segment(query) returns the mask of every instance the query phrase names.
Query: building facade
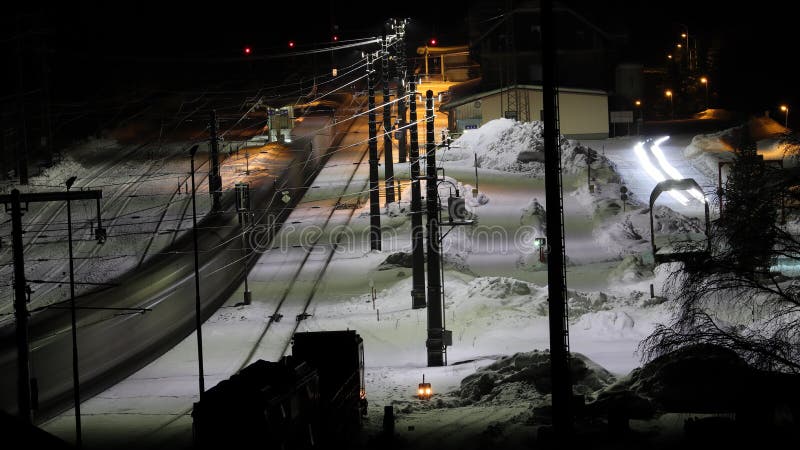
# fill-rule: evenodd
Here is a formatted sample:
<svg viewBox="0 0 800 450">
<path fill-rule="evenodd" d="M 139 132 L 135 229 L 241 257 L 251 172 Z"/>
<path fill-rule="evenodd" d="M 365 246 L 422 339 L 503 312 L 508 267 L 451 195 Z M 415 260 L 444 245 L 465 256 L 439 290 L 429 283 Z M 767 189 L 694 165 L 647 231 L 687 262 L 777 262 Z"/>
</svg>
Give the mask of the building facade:
<svg viewBox="0 0 800 450">
<path fill-rule="evenodd" d="M 470 129 L 475 129 L 488 122 L 502 117 L 520 120 L 541 120 L 543 106 L 542 85 L 517 85 L 512 88 L 516 97 L 524 100 L 517 103 L 527 105 L 528 111 L 521 117 L 517 115 L 519 111 L 509 111 L 507 100 L 509 96 L 508 89 L 497 89 L 478 93 L 443 104 L 440 109 L 447 112 L 450 132 L 460 133 Z M 569 88 L 560 88 L 558 94 L 560 114 L 560 133 L 571 139 L 598 139 L 607 138 L 609 134 L 609 118 L 608 93 L 602 90 Z"/>
</svg>

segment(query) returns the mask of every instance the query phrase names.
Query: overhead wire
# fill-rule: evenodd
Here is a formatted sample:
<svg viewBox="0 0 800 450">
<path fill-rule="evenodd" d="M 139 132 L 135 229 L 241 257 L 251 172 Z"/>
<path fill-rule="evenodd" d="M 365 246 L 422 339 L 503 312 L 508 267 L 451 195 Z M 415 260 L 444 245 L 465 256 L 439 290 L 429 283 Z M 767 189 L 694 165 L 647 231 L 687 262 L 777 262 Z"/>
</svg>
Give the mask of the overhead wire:
<svg viewBox="0 0 800 450">
<path fill-rule="evenodd" d="M 340 151 L 359 145 L 369 142 L 369 139 L 362 141 L 345 146 L 339 146 L 334 152 Z M 358 117 L 362 116 L 367 113 L 373 111 L 371 110 L 353 115 L 352 117 L 342 120 L 343 121 L 351 120 Z M 339 89 L 346 87 L 343 85 L 338 88 L 334 89 L 323 94 L 316 99 L 317 100 L 327 95 L 329 95 Z M 360 195 L 366 192 L 370 192 L 368 190 L 357 193 L 343 194 L 344 196 L 355 195 Z M 348 84 L 351 84 L 364 78 L 366 76 L 362 76 L 354 80 L 348 81 Z M 129 226 L 134 225 L 141 222 L 136 223 L 118 224 L 118 226 Z M 163 205 L 152 206 L 139 211 L 143 211 L 149 209 L 153 209 L 159 206 L 164 206 Z M 296 189 L 307 189 L 310 187 L 307 185 L 304 186 L 296 187 Z M 347 73 L 353 72 L 364 65 L 360 65 Z M 325 82 L 321 82 L 320 84 L 325 84 L 334 81 L 334 78 Z M 309 157 L 302 163 L 306 166 L 309 162 Z M 193 114 L 196 110 L 181 120 L 185 120 Z M 180 220 L 186 220 L 182 219 L 174 218 L 176 219 L 167 219 L 167 221 Z M 374 109 L 382 108 L 384 104 L 380 104 Z M 408 128 L 410 126 L 416 125 L 416 123 L 409 124 L 404 128 Z M 243 117 L 253 109 L 251 108 L 241 117 Z M 160 176 L 165 177 L 170 175 L 161 174 L 163 175 L 153 175 L 156 176 Z M 389 104 L 399 101 L 401 99 L 396 99 Z M 241 118 L 233 125 L 240 123 L 242 119 Z M 135 214 L 133 212 L 131 213 L 127 213 L 122 216 Z M 131 182 L 126 183 L 119 183 L 122 185 L 131 184 Z M 358 65 L 358 62 L 350 66 L 352 67 Z M 226 132 L 230 131 L 234 127 L 232 126 Z M 179 109 L 182 109 L 184 103 L 183 102 Z M 408 98 L 408 94 L 402 98 Z M 317 199 L 314 201 L 319 201 L 323 199 Z M 384 135 L 392 131 L 381 134 Z M 330 152 L 327 152 L 327 156 L 329 156 Z M 194 100 L 195 101 L 199 101 L 199 98 Z M 302 201 L 298 203 L 306 203 Z M 174 202 L 169 202 L 166 204 L 173 203 Z M 280 210 L 287 209 L 285 207 Z M 343 165 L 350 165 L 348 164 L 340 164 Z M 341 79 L 342 77 L 337 78 Z"/>
</svg>

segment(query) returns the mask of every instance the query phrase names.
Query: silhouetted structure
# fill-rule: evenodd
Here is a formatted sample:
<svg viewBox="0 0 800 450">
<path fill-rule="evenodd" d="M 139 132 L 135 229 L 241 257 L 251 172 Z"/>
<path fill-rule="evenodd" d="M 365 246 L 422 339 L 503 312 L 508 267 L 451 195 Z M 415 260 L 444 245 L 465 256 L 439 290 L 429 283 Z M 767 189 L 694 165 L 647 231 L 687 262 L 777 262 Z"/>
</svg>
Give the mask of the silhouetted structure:
<svg viewBox="0 0 800 450">
<path fill-rule="evenodd" d="M 542 73 L 541 8 L 539 0 L 505 2 L 487 1 L 478 1 L 468 14 L 471 53 L 481 66 L 484 89 L 493 89 L 509 84 L 529 84 L 540 85 L 543 79 Z M 558 78 L 560 87 L 568 87 L 609 91 L 614 87 L 613 79 L 614 69 L 618 59 L 618 48 L 626 39 L 625 35 L 608 32 L 576 11 L 556 2 L 553 9 L 556 28 L 556 39 L 558 50 Z M 515 73 L 505 73 L 512 68 Z"/>
<path fill-rule="evenodd" d="M 293 449 L 328 448 L 340 447 L 355 438 L 361 426 L 362 416 L 366 414 L 366 401 L 363 373 L 363 340 L 353 331 L 335 331 L 295 333 L 292 350 L 294 355 L 282 357 L 278 362 L 256 361 L 228 379 L 207 390 L 200 402 L 195 403 L 192 414 L 195 446 L 201 448 L 236 448 L 257 444 L 258 448 Z"/>
</svg>

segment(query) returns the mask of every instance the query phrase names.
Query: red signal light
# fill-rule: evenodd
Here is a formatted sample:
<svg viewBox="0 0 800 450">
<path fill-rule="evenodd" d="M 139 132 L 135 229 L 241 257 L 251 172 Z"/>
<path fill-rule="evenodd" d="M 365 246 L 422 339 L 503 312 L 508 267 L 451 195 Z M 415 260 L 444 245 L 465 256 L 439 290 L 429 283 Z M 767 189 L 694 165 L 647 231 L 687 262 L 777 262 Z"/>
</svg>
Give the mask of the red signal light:
<svg viewBox="0 0 800 450">
<path fill-rule="evenodd" d="M 293 41 L 289 41 L 288 44 L 289 48 L 294 48 L 295 46 L 295 42 Z"/>
<path fill-rule="evenodd" d="M 339 39 L 338 35 L 334 35 L 332 38 L 333 41 L 335 42 L 339 40 Z"/>
<path fill-rule="evenodd" d="M 430 39 L 430 45 L 434 46 L 437 45 L 437 40 L 435 38 L 431 38 L 433 39 Z"/>
<path fill-rule="evenodd" d="M 245 47 L 244 49 L 244 53 L 248 55 L 251 54 L 252 51 L 250 47 Z"/>
</svg>

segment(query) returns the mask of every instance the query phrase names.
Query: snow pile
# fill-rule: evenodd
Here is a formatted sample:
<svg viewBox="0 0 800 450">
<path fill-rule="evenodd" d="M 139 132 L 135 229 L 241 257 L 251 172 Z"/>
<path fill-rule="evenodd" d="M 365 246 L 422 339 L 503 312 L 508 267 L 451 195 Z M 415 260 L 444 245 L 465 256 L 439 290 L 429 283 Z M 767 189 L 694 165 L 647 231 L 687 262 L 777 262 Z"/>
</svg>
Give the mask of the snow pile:
<svg viewBox="0 0 800 450">
<path fill-rule="evenodd" d="M 470 283 L 465 294 L 469 297 L 481 296 L 490 299 L 497 299 L 506 300 L 499 303 L 501 304 L 507 304 L 507 300 L 515 296 L 527 296 L 532 293 L 531 284 L 523 281 L 507 277 L 485 277 L 481 278 L 477 278 Z"/>
<path fill-rule="evenodd" d="M 383 226 L 387 226 L 393 228 L 400 228 L 410 222 L 411 204 L 410 206 L 410 201 L 399 201 L 386 204 L 385 217 L 386 219 L 380 224 Z M 367 202 L 365 207 L 361 209 L 367 209 L 359 214 L 369 216 L 369 203 Z M 410 198 L 410 191 L 409 193 L 409 197 L 403 197 L 406 198 Z"/>
<path fill-rule="evenodd" d="M 473 186 L 469 184 L 463 184 L 459 183 L 459 186 L 463 186 L 462 195 L 465 199 L 466 205 L 471 208 L 474 208 L 485 205 L 489 203 L 490 197 L 484 192 L 479 192 L 476 194 L 473 193 Z M 473 209 L 468 210 L 476 217 L 478 216 Z"/>
<path fill-rule="evenodd" d="M 618 265 L 611 270 L 608 276 L 608 280 L 614 283 L 629 283 L 654 278 L 653 265 L 645 263 L 640 254 L 627 254 Z"/>
<path fill-rule="evenodd" d="M 647 253 L 650 248 L 651 232 L 650 234 L 649 212 L 646 208 L 627 212 L 621 220 L 607 220 L 594 229 L 593 233 L 597 241 L 611 252 L 623 257 L 629 255 Z M 689 239 L 695 240 L 701 236 L 705 236 L 705 225 L 699 218 L 687 217 L 663 205 L 658 205 L 654 208 L 653 219 L 653 227 L 659 247 L 663 245 L 663 240 L 671 242 L 685 241 Z"/>
<path fill-rule="evenodd" d="M 543 123 L 539 121 L 527 122 L 519 122 L 509 119 L 501 118 L 488 122 L 476 130 L 470 130 L 454 141 L 450 149 L 441 150 L 441 156 L 436 156 L 442 161 L 457 161 L 465 165 L 474 166 L 476 156 L 478 167 L 508 172 L 524 173 L 534 177 L 542 177 L 544 173 L 544 160 Z M 576 173 L 585 168 L 585 159 L 577 158 L 575 150 L 566 138 L 561 135 L 560 142 L 562 153 L 562 170 L 568 173 Z"/>
<path fill-rule="evenodd" d="M 448 392 L 437 393 L 433 402 L 423 402 L 393 399 L 392 403 L 400 414 L 408 414 L 415 411 L 468 406 L 499 406 L 504 407 L 521 403 L 536 407 L 549 406 L 552 387 L 550 356 L 549 350 L 535 350 L 526 352 L 519 352 L 509 356 L 494 356 L 495 362 L 479 368 L 473 373 L 463 378 L 457 388 Z M 592 397 L 597 393 L 612 385 L 616 380 L 613 375 L 580 353 L 572 353 L 570 368 L 575 392 Z M 530 419 L 529 411 L 526 418 Z"/>
<path fill-rule="evenodd" d="M 448 269 L 445 273 L 443 286 L 446 326 L 453 334 L 453 346 L 448 351 L 450 360 L 474 359 L 476 355 L 507 354 L 522 351 L 534 344 L 545 345 L 548 341 L 547 329 L 548 297 L 547 286 L 507 277 L 475 277 Z M 313 318 L 302 323 L 312 331 L 318 329 L 357 329 L 365 340 L 365 350 L 370 366 L 396 366 L 418 361 L 424 348 L 406 345 L 409 336 L 425 335 L 425 310 L 411 310 L 412 277 L 406 277 L 377 292 L 374 305 L 370 294 L 359 295 L 336 304 L 334 308 L 320 307 L 315 310 Z M 581 330 L 582 335 L 593 340 L 630 339 L 637 341 L 652 328 L 652 316 L 660 313 L 644 306 L 644 295 L 619 296 L 598 292 L 586 292 L 569 290 L 570 321 Z M 388 262 L 405 265 L 410 257 L 399 254 Z M 581 317 L 599 312 L 604 313 L 581 322 Z M 617 312 L 616 319 L 604 312 Z M 646 313 L 636 313 L 637 309 L 645 309 Z"/>
<path fill-rule="evenodd" d="M 529 202 L 521 211 L 520 220 L 519 218 L 520 225 L 529 227 L 538 232 L 541 237 L 546 236 L 546 211 L 543 205 L 539 202 L 537 198 L 533 198 Z"/>
<path fill-rule="evenodd" d="M 542 268 L 546 266 L 546 262 L 541 260 L 541 250 L 536 243 L 536 238 L 546 238 L 546 211 L 543 205 L 539 202 L 537 198 L 533 198 L 521 210 L 519 222 L 521 228 L 517 234 L 515 243 L 516 249 L 520 254 L 516 262 L 517 267 L 534 270 L 538 268 Z"/>
<path fill-rule="evenodd" d="M 589 330 L 599 337 L 610 338 L 626 338 L 630 336 L 635 326 L 635 322 L 634 318 L 624 311 L 602 311 L 583 315 L 572 327 L 587 331 Z"/>
<path fill-rule="evenodd" d="M 607 182 L 607 183 L 595 185 L 594 192 L 590 192 L 587 185 L 583 183 L 576 189 L 569 194 L 579 202 L 588 212 L 590 216 L 596 220 L 601 221 L 614 218 L 625 210 L 629 211 L 642 206 L 630 195 L 624 204 L 620 197 L 620 188 L 622 185 L 617 182 Z"/>
<path fill-rule="evenodd" d="M 602 292 L 587 292 L 575 291 L 569 290 L 568 295 L 569 314 L 572 318 L 576 318 L 580 317 L 584 314 L 591 312 L 597 312 L 612 309 L 612 303 L 619 304 L 619 300 Z"/>
<path fill-rule="evenodd" d="M 709 178 L 714 179 L 718 177 L 719 162 L 731 162 L 734 158 L 733 150 L 739 145 L 739 133 L 740 127 L 734 127 L 717 132 L 695 136 L 690 143 L 684 150 L 684 155 L 691 164 Z M 797 159 L 798 147 L 788 143 L 782 138 L 789 130 L 771 118 L 765 117 L 755 117 L 746 122 L 751 137 L 757 144 L 757 152 L 767 159 L 784 160 L 784 166 L 788 167 L 797 165 Z M 722 166 L 723 181 L 727 176 L 730 167 Z"/>
<path fill-rule="evenodd" d="M 592 231 L 598 243 L 606 247 L 611 253 L 616 254 L 620 257 L 645 252 L 650 248 L 650 242 L 649 215 L 641 210 L 630 213 L 627 213 L 622 221 L 616 221 L 610 220 L 603 223 Z"/>
<path fill-rule="evenodd" d="M 710 108 L 695 114 L 694 117 L 698 119 L 705 120 L 728 120 L 732 119 L 734 115 L 731 111 L 723 109 L 712 109 Z"/>
<path fill-rule="evenodd" d="M 745 362 L 732 351 L 716 346 L 703 344 L 686 347 L 672 353 L 657 358 L 640 368 L 635 369 L 626 377 L 599 393 L 596 401 L 590 409 L 607 411 L 612 409 L 623 410 L 630 418 L 648 418 L 657 411 L 688 412 L 733 412 L 738 401 L 737 397 L 745 392 L 745 379 L 748 368 Z"/>
<path fill-rule="evenodd" d="M 467 263 L 468 251 L 449 251 L 445 252 L 443 248 L 442 257 L 443 267 L 447 270 L 454 270 L 463 273 L 472 275 L 473 273 L 470 269 Z M 378 271 L 397 269 L 409 269 L 413 268 L 412 251 L 397 251 L 389 254 L 377 268 Z M 444 242 L 448 242 L 452 235 L 448 235 Z M 404 275 L 404 272 L 399 273 Z"/>
<path fill-rule="evenodd" d="M 552 383 L 549 352 L 535 350 L 531 352 L 517 353 L 512 356 L 506 356 L 494 363 L 482 368 L 462 380 L 460 388 L 456 393 L 462 404 L 474 404 L 479 405 L 496 404 L 500 405 L 521 401 L 538 401 L 542 403 L 549 403 L 549 398 L 544 397 L 552 392 Z M 608 386 L 615 381 L 615 377 L 580 353 L 572 353 L 570 368 L 575 392 L 583 394 L 591 394 Z"/>
<path fill-rule="evenodd" d="M 472 191 L 473 187 L 469 184 L 465 184 L 452 177 L 445 176 L 440 178 L 438 189 L 441 207 L 447 212 L 448 198 L 451 196 L 464 198 L 468 219 L 477 220 L 479 207 L 489 203 L 490 197 L 482 191 L 473 197 Z M 383 217 L 381 226 L 396 229 L 405 228 L 410 223 L 411 201 L 411 187 L 410 183 L 398 193 L 401 200 L 385 204 L 381 212 Z M 368 200 L 359 205 L 357 216 L 361 219 L 370 219 L 370 205 Z M 426 195 L 426 183 L 421 180 L 420 187 L 422 197 Z M 422 206 L 423 211 L 427 211 L 427 205 L 423 197 Z M 442 219 L 447 220 L 448 214 L 444 214 Z"/>
<path fill-rule="evenodd" d="M 699 171 L 710 179 L 714 179 L 718 177 L 719 166 L 718 163 L 722 161 L 729 162 L 733 160 L 734 155 L 731 138 L 733 128 L 714 133 L 694 136 L 691 142 L 684 150 L 684 157 Z M 728 170 L 723 165 L 723 174 L 727 174 Z"/>
</svg>

